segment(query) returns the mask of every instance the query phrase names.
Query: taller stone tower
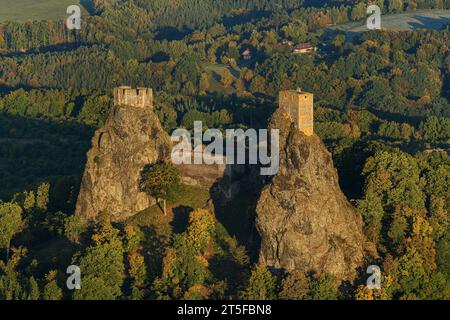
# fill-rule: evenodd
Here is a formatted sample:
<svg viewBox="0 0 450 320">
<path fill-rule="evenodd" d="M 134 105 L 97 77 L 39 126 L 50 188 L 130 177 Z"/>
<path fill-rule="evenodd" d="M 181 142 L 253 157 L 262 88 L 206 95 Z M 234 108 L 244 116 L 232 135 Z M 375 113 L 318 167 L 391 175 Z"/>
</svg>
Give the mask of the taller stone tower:
<svg viewBox="0 0 450 320">
<path fill-rule="evenodd" d="M 294 122 L 297 128 L 307 136 L 312 136 L 314 132 L 313 129 L 313 94 L 311 93 L 305 92 L 300 89 L 295 90 L 280 91 L 279 95 L 279 106 L 287 111 L 290 116 Z"/>
<path fill-rule="evenodd" d="M 279 129 L 279 170 L 265 186 L 261 192 L 256 208 L 256 227 L 261 237 L 259 263 L 280 271 L 309 273 L 313 271 L 320 275 L 332 275 L 339 281 L 346 280 L 353 281 L 358 273 L 358 268 L 364 266 L 366 254 L 376 257 L 376 249 L 373 243 L 367 241 L 363 232 L 363 222 L 360 213 L 354 209 L 340 189 L 338 174 L 333 165 L 332 157 L 317 135 L 306 136 L 303 130 L 312 135 L 312 126 L 300 127 L 301 131 L 293 123 L 293 119 L 286 109 L 289 105 L 284 104 L 273 113 L 268 129 Z M 287 99 L 294 107 L 292 111 L 298 110 L 302 111 L 302 100 L 308 100 L 308 96 L 295 92 L 282 94 L 282 98 Z"/>
<path fill-rule="evenodd" d="M 144 108 L 152 108 L 153 104 L 153 94 L 151 88 L 137 87 L 139 88 L 133 89 L 128 86 L 121 86 L 114 89 L 114 105 L 124 105 L 137 107 Z"/>
</svg>

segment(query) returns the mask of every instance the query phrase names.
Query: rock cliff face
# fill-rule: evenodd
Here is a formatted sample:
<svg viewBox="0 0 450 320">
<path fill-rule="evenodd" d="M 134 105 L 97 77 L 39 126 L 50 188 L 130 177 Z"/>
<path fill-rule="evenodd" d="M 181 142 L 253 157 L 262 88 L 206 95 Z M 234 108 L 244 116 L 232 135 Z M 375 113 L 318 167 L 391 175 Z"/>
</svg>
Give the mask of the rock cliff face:
<svg viewBox="0 0 450 320">
<path fill-rule="evenodd" d="M 280 169 L 269 184 L 264 187 L 257 205 L 257 228 L 261 237 L 260 262 L 271 267 L 288 271 L 297 270 L 305 272 L 313 271 L 322 274 L 334 275 L 338 280 L 352 280 L 355 275 L 355 269 L 363 263 L 365 248 L 372 248 L 367 242 L 362 231 L 362 219 L 346 199 L 339 186 L 337 173 L 333 165 L 332 158 L 317 136 L 307 137 L 294 127 L 287 112 L 280 108 L 274 113 L 268 128 L 280 128 Z"/>
<path fill-rule="evenodd" d="M 139 184 L 142 170 L 145 165 L 163 160 L 170 156 L 171 145 L 170 138 L 162 128 L 158 118 L 151 107 L 146 108 L 126 105 L 115 105 L 112 110 L 104 126 L 97 130 L 92 140 L 92 147 L 87 155 L 87 162 L 76 207 L 76 214 L 92 219 L 100 212 L 108 213 L 114 221 L 121 220 L 149 207 L 155 201 L 139 190 Z"/>
</svg>

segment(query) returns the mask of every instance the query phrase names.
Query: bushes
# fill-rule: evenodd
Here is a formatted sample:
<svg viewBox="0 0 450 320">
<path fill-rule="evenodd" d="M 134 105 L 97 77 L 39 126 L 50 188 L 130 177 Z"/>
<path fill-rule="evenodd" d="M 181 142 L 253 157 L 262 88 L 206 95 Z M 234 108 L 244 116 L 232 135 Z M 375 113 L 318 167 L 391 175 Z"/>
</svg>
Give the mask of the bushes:
<svg viewBox="0 0 450 320">
<path fill-rule="evenodd" d="M 276 298 L 276 277 L 272 275 L 270 271 L 265 266 L 261 265 L 256 265 L 252 270 L 249 278 L 247 282 L 245 290 L 242 292 L 241 297 L 242 299 L 253 300 L 272 300 Z"/>
</svg>

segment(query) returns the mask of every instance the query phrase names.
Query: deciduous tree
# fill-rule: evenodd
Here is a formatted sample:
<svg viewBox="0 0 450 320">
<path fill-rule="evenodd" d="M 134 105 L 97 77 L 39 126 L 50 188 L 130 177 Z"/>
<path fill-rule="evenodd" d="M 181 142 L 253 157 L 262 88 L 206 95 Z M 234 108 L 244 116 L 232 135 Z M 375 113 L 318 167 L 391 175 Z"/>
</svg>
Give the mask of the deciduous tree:
<svg viewBox="0 0 450 320">
<path fill-rule="evenodd" d="M 19 205 L 15 203 L 8 202 L 6 203 L 0 203 L 0 247 L 6 249 L 6 259 L 8 259 L 11 241 L 14 235 L 20 230 L 22 223 L 22 209 Z"/>
</svg>

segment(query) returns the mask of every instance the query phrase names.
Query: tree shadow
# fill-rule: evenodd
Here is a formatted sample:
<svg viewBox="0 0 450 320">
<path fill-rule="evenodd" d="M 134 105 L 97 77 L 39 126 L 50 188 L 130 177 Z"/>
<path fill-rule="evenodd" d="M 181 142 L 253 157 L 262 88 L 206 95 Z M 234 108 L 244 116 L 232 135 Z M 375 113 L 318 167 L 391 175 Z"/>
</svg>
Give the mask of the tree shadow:
<svg viewBox="0 0 450 320">
<path fill-rule="evenodd" d="M 422 29 L 427 28 L 425 29 L 441 30 L 443 26 L 450 23 L 450 18 L 442 16 L 436 18 L 432 17 L 428 17 L 419 15 L 412 17 L 420 22 L 409 22 L 408 25 L 409 25 L 411 29 Z"/>
<path fill-rule="evenodd" d="M 179 234 L 183 232 L 187 229 L 189 219 L 189 215 L 193 210 L 194 209 L 188 206 L 187 206 L 182 205 L 172 209 L 173 215 L 173 219 L 170 224 L 172 227 L 172 229 L 175 234 Z"/>
<path fill-rule="evenodd" d="M 367 142 L 363 141 L 359 141 L 354 144 L 346 148 L 337 156 L 333 158 L 334 164 L 338 172 L 339 182 L 341 188 L 345 195 L 349 199 L 359 199 L 363 197 L 364 184 L 365 180 L 362 174 L 363 168 L 366 162 L 367 158 L 373 155 L 374 151 L 369 149 Z"/>
<path fill-rule="evenodd" d="M 144 234 L 144 238 L 142 242 L 145 253 L 144 255 L 145 263 L 147 267 L 148 276 L 148 282 L 152 283 L 155 278 L 161 274 L 162 270 L 163 263 L 163 259 L 165 255 L 165 250 L 167 246 L 168 242 L 168 237 L 158 233 L 154 226 L 145 226 L 140 228 Z"/>
<path fill-rule="evenodd" d="M 215 255 L 208 260 L 209 265 L 209 269 L 214 276 L 215 279 L 219 281 L 225 281 L 227 285 L 225 292 L 226 297 L 227 296 L 236 294 L 239 288 L 239 284 L 243 283 L 245 278 L 245 274 L 242 267 L 236 262 L 226 256 L 220 255 Z"/>
<path fill-rule="evenodd" d="M 79 2 L 89 14 L 94 15 L 95 13 L 95 11 L 93 7 L 93 3 L 92 0 L 80 0 Z"/>
<path fill-rule="evenodd" d="M 82 47 L 89 47 L 93 45 L 92 43 L 82 42 L 76 41 L 78 42 L 71 42 L 61 43 L 39 47 L 30 48 L 25 51 L 9 51 L 6 53 L 0 54 L 0 56 L 7 58 L 17 58 L 29 56 L 31 54 L 57 53 L 74 51 Z"/>
<path fill-rule="evenodd" d="M 173 27 L 162 27 L 157 30 L 157 33 L 155 37 L 155 40 L 159 41 L 163 40 L 172 41 L 181 40 L 186 36 L 187 32 L 182 31 L 177 28 Z"/>
</svg>

